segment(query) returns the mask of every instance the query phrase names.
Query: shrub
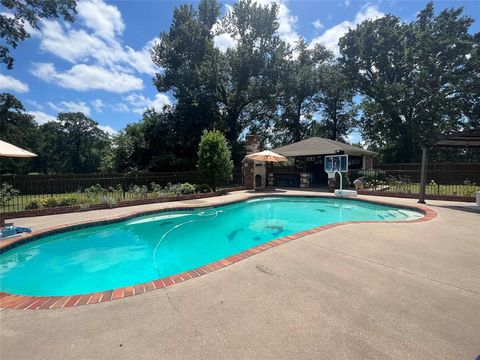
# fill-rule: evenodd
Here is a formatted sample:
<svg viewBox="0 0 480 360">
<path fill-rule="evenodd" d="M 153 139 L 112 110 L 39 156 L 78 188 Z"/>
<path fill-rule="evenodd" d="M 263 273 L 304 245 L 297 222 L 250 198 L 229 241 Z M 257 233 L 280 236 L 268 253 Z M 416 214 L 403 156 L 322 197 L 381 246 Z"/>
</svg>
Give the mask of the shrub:
<svg viewBox="0 0 480 360">
<path fill-rule="evenodd" d="M 59 206 L 59 202 L 57 198 L 51 197 L 50 197 L 44 200 L 44 206 L 48 208 L 58 207 Z"/>
<path fill-rule="evenodd" d="M 108 197 L 109 196 L 102 196 L 100 199 L 100 204 L 107 205 L 111 208 L 114 208 L 118 206 L 118 203 L 116 199 Z"/>
<path fill-rule="evenodd" d="M 198 157 L 198 169 L 202 176 L 206 179 L 213 190 L 216 190 L 217 184 L 224 184 L 231 180 L 232 177 L 233 163 L 231 159 L 231 152 L 223 134 L 217 130 L 213 130 L 211 131 L 205 131 L 203 134 L 199 144 Z"/>
<path fill-rule="evenodd" d="M 178 190 L 179 184 L 173 184 L 169 182 L 170 183 L 167 183 L 163 191 L 167 194 L 176 194 Z"/>
<path fill-rule="evenodd" d="M 142 186 L 135 185 L 131 185 L 129 189 L 129 192 L 133 194 L 134 198 L 143 198 L 147 197 L 148 193 L 148 187 L 144 185 Z"/>
<path fill-rule="evenodd" d="M 59 206 L 72 206 L 77 204 L 78 203 L 78 199 L 76 197 L 70 196 L 69 197 L 61 198 L 58 203 Z"/>
<path fill-rule="evenodd" d="M 210 185 L 206 184 L 198 184 L 194 186 L 197 193 L 208 193 L 212 191 Z"/>
<path fill-rule="evenodd" d="M 154 194 L 159 195 L 161 193 L 162 189 L 161 185 L 157 184 L 154 182 L 153 181 L 150 185 L 151 190 Z"/>
<path fill-rule="evenodd" d="M 108 193 L 110 194 L 109 196 L 114 198 L 118 201 L 120 201 L 122 199 L 123 195 L 123 188 L 121 184 L 117 184 L 115 187 L 111 187 L 113 186 L 108 187 Z M 106 193 L 104 196 L 107 195 Z"/>
<path fill-rule="evenodd" d="M 111 186 L 107 188 L 108 192 L 116 193 L 123 192 L 123 188 L 121 184 L 118 184 L 114 187 Z"/>
<path fill-rule="evenodd" d="M 91 204 L 85 203 L 83 203 L 79 205 L 81 211 L 85 211 L 89 209 L 90 205 Z"/>
<path fill-rule="evenodd" d="M 102 195 L 104 195 L 109 191 L 101 186 L 100 184 L 96 184 L 96 185 L 89 187 L 85 189 L 85 193 L 87 196 L 88 197 L 98 197 Z"/>
<path fill-rule="evenodd" d="M 45 201 L 42 199 L 35 199 L 28 201 L 25 205 L 25 209 L 27 210 L 36 209 L 40 209 L 45 206 Z"/>
<path fill-rule="evenodd" d="M 196 191 L 195 186 L 189 183 L 184 183 L 180 185 L 179 185 L 177 189 L 176 190 L 176 194 L 179 195 L 185 195 L 194 194 Z"/>
<path fill-rule="evenodd" d="M 12 198 L 20 193 L 19 190 L 13 188 L 13 186 L 7 183 L 2 183 L 0 190 L 0 202 L 2 206 L 5 206 Z"/>
</svg>

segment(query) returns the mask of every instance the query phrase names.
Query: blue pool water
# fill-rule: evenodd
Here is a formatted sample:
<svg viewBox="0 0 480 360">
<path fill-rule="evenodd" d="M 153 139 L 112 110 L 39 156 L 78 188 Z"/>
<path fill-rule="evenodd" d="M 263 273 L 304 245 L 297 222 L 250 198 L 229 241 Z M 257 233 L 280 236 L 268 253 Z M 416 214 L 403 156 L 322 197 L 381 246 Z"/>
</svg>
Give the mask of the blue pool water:
<svg viewBox="0 0 480 360">
<path fill-rule="evenodd" d="M 322 225 L 345 221 L 378 220 L 403 220 L 421 217 L 417 212 L 365 202 L 331 198 L 272 197 L 254 199 L 239 203 L 213 208 L 177 211 L 144 216 L 117 223 L 80 229 L 46 237 L 10 250 L 0 256 L 0 286 L 2 291 L 16 294 L 38 296 L 72 295 L 113 289 L 145 282 L 186 271 L 226 257 L 271 240 Z"/>
</svg>

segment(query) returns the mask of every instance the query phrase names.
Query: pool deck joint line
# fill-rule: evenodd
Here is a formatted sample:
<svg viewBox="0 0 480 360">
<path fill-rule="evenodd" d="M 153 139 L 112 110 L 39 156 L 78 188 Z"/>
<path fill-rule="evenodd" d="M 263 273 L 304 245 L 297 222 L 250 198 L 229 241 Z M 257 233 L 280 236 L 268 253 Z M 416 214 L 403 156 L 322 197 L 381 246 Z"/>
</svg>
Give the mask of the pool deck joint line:
<svg viewBox="0 0 480 360">
<path fill-rule="evenodd" d="M 389 221 L 376 220 L 364 221 L 351 221 L 328 224 L 272 240 L 241 252 L 191 270 L 159 279 L 135 285 L 105 291 L 69 296 L 31 296 L 17 295 L 4 292 L 0 292 L 0 309 L 30 310 L 67 308 L 116 300 L 164 288 L 219 270 L 256 254 L 291 241 L 326 230 L 336 227 L 353 224 L 377 223 L 388 223 L 399 224 L 424 222 L 436 218 L 437 212 L 427 206 L 417 205 L 402 205 L 374 200 L 354 199 L 354 200 L 382 205 L 393 206 L 400 208 L 419 211 L 425 215 L 420 218 L 411 220 Z M 184 207 L 139 211 L 99 220 L 88 221 L 64 226 L 58 226 L 42 230 L 23 237 L 4 241 L 0 245 L 0 254 L 16 247 L 42 238 L 46 236 L 90 226 L 95 226 L 118 222 L 144 215 L 189 209 L 193 207 Z M 323 198 L 327 196 L 317 195 L 309 195 L 305 196 L 272 194 L 256 196 L 252 198 L 275 197 L 287 197 L 292 196 L 297 197 Z M 214 206 L 209 205 L 194 207 L 194 209 L 203 208 L 210 208 L 242 202 L 248 199 L 224 202 Z"/>
</svg>

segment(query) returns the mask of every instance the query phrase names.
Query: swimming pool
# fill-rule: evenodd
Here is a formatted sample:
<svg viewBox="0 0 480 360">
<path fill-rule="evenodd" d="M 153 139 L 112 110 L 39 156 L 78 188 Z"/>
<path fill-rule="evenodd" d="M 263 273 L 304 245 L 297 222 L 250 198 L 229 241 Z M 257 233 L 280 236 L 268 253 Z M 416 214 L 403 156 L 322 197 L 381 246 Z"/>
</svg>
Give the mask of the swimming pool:
<svg viewBox="0 0 480 360">
<path fill-rule="evenodd" d="M 100 226 L 94 226 L 47 236 L 2 253 L 0 261 L 0 283 L 1 291 L 19 295 L 42 296 L 65 296 L 103 291 L 145 282 L 190 270 L 275 239 L 323 225 L 349 221 L 394 221 L 415 219 L 423 216 L 421 212 L 361 201 L 332 198 L 280 197 L 263 197 L 218 207 L 164 212 Z"/>
</svg>

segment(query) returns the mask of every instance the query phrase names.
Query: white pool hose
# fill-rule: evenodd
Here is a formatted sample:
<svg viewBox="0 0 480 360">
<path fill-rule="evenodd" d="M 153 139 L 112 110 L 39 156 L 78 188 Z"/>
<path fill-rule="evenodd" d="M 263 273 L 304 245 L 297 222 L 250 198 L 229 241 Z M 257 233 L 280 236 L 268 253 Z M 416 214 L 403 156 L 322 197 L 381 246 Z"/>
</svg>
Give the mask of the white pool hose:
<svg viewBox="0 0 480 360">
<path fill-rule="evenodd" d="M 192 219 L 176 225 L 163 234 L 162 236 L 156 245 L 152 254 L 152 260 L 158 274 L 161 275 L 160 270 L 157 264 L 156 259 L 156 253 L 160 244 L 168 234 L 174 230 L 179 228 L 184 225 L 196 222 L 204 222 L 214 220 L 218 215 L 218 214 L 223 211 L 213 210 L 213 212 L 209 213 L 203 212 L 203 211 L 196 214 L 196 215 L 200 217 L 204 217 L 213 216 L 207 219 Z"/>
</svg>

